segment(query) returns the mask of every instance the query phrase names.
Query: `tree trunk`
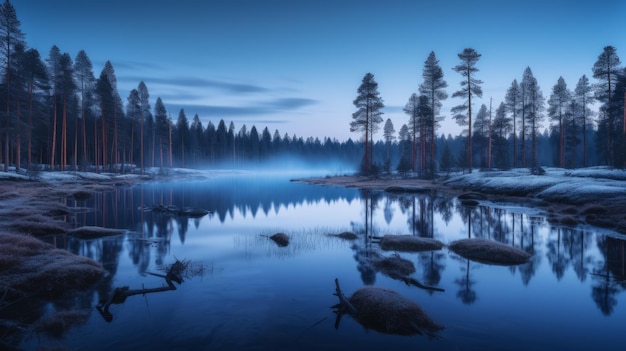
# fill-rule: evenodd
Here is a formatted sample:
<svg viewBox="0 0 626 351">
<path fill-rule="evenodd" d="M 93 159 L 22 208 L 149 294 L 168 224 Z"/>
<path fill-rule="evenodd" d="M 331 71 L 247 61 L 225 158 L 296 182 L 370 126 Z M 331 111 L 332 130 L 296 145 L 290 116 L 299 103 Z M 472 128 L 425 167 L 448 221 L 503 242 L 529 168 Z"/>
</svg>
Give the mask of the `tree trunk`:
<svg viewBox="0 0 626 351">
<path fill-rule="evenodd" d="M 56 95 L 53 95 L 54 101 L 53 106 L 54 110 L 53 115 L 52 139 L 51 155 L 50 166 L 53 171 L 54 168 L 55 159 L 56 137 L 56 131 L 57 109 L 57 102 Z"/>
</svg>

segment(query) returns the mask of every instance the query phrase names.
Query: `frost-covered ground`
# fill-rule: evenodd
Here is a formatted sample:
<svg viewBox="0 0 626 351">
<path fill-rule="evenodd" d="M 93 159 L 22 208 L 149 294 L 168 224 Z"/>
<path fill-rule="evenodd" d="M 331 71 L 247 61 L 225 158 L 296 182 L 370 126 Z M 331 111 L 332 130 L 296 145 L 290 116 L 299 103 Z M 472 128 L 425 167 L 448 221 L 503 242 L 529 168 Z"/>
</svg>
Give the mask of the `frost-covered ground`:
<svg viewBox="0 0 626 351">
<path fill-rule="evenodd" d="M 553 168 L 546 168 L 544 175 L 533 175 L 529 169 L 522 168 L 505 171 L 476 171 L 472 173 L 454 176 L 444 182 L 446 185 L 482 193 L 507 196 L 517 196 L 534 197 L 546 201 L 577 205 L 610 201 L 626 201 L 626 171 L 601 167 L 572 170 Z"/>
</svg>

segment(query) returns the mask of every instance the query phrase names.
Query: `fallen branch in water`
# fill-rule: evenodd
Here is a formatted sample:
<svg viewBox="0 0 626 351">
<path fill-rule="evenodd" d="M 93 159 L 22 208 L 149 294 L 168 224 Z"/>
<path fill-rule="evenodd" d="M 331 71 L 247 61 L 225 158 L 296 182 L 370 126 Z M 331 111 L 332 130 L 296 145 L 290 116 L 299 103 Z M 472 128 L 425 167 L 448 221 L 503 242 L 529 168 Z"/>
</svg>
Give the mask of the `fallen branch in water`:
<svg viewBox="0 0 626 351">
<path fill-rule="evenodd" d="M 112 322 L 113 317 L 109 310 L 111 304 L 120 304 L 125 302 L 128 297 L 136 295 L 143 295 L 151 293 L 176 290 L 176 287 L 173 282 L 180 284 L 183 282 L 183 275 L 189 263 L 190 262 L 180 261 L 177 259 L 174 264 L 171 265 L 166 274 L 148 273 L 148 274 L 164 278 L 168 286 L 165 286 L 154 288 L 130 289 L 126 286 L 115 288 L 106 301 L 96 306 L 97 309 L 107 322 Z"/>
</svg>

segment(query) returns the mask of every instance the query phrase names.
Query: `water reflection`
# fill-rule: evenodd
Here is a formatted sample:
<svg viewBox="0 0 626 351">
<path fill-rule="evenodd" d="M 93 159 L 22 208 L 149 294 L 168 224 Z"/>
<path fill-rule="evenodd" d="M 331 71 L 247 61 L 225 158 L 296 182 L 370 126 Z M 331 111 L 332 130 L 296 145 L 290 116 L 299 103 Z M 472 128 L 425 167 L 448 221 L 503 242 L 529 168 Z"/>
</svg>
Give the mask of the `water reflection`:
<svg viewBox="0 0 626 351">
<path fill-rule="evenodd" d="M 75 226 L 93 225 L 128 229 L 127 235 L 102 239 L 82 240 L 60 235 L 46 239 L 56 246 L 101 262 L 110 274 L 93 292 L 62 302 L 43 301 L 30 305 L 27 319 L 36 324 L 53 311 L 94 311 L 97 301 L 106 300 L 116 287 L 130 285 L 132 289 L 139 289 L 147 274 L 158 266 L 177 258 L 219 263 L 224 269 L 218 281 L 182 285 L 179 290 L 191 301 L 179 301 L 183 310 L 190 314 L 190 324 L 202 319 L 208 330 L 225 333 L 223 325 L 233 325 L 231 339 L 244 323 L 251 330 L 262 327 L 270 329 L 287 321 L 306 329 L 328 305 L 323 284 L 341 274 L 350 292 L 364 285 L 385 286 L 400 290 L 422 304 L 438 306 L 429 309 L 442 324 L 449 325 L 444 339 L 462 343 L 469 325 L 479 328 L 496 328 L 502 336 L 546 326 L 547 322 L 533 320 L 528 304 L 547 309 L 554 305 L 563 306 L 559 313 L 567 313 L 567 303 L 582 305 L 587 302 L 598 316 L 610 316 L 613 323 L 624 321 L 626 271 L 623 236 L 606 235 L 588 227 L 565 227 L 552 224 L 535 210 L 512 205 L 479 203 L 468 206 L 457 199 L 435 194 L 404 195 L 373 191 L 322 187 L 290 182 L 283 178 L 224 177 L 202 182 L 145 184 L 98 194 L 85 202 L 68 203 L 75 206 L 92 208 L 70 219 Z M 388 234 L 412 235 L 439 240 L 446 244 L 462 238 L 484 238 L 523 250 L 533 256 L 528 263 L 517 266 L 490 266 L 463 258 L 446 250 L 423 252 L 381 252 L 375 238 Z M 173 216 L 137 210 L 155 204 L 202 208 L 215 212 L 201 218 Z M 513 306 L 506 302 L 512 314 L 521 316 L 516 328 L 494 322 L 498 307 L 494 302 L 504 296 L 519 302 Z M 398 276 L 375 264 L 394 257 L 410 263 L 415 271 Z M 290 237 L 289 245 L 281 248 L 265 237 L 282 231 Z M 141 318 L 117 311 L 114 322 L 141 325 Z M 67 324 L 74 331 L 80 323 L 95 324 L 92 312 Z M 385 344 L 405 348 L 415 340 L 385 339 Z M 223 318 L 215 324 L 205 321 L 207 314 L 217 313 L 223 304 Z M 354 241 L 326 235 L 345 231 L 357 234 Z M 324 333 L 323 322 L 313 331 L 319 339 L 339 337 Z M 586 310 L 585 325 L 605 322 Z M 252 310 L 242 322 L 240 313 L 233 313 L 241 304 Z M 285 301 L 296 305 L 290 314 L 280 307 Z M 315 317 L 306 319 L 293 310 L 311 312 Z M 252 344 L 255 332 L 240 336 Z M 127 301 L 125 308 L 132 304 L 141 305 L 140 299 Z M 438 289 L 418 289 L 411 279 L 421 285 Z M 351 348 L 350 342 L 337 342 L 343 348 Z M 246 303 L 253 298 L 259 302 L 253 307 Z M 3 320 L 9 309 L 0 306 Z M 24 335 L 9 344 L 20 345 Z M 344 325 L 341 330 L 358 332 Z M 281 314 L 274 319 L 266 316 L 274 313 Z M 501 296 L 494 296 L 493 290 L 502 291 Z M 598 327 L 592 331 L 599 335 L 603 332 Z M 505 342 L 494 347 L 507 348 Z"/>
</svg>

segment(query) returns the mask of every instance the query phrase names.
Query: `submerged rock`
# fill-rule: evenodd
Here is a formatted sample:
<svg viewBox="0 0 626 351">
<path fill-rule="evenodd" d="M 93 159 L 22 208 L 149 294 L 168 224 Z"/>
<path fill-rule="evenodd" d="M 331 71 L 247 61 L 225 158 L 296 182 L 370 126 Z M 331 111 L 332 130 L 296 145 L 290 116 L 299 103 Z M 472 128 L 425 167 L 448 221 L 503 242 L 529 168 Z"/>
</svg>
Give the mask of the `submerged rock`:
<svg viewBox="0 0 626 351">
<path fill-rule="evenodd" d="M 435 239 L 421 237 L 410 235 L 384 235 L 380 241 L 380 245 L 383 250 L 403 251 L 408 252 L 424 251 L 439 250 L 443 247 L 443 243 Z"/>
<path fill-rule="evenodd" d="M 346 240 L 355 240 L 358 238 L 357 234 L 356 234 L 352 232 L 341 232 L 343 233 L 335 234 L 328 234 L 328 236 L 331 236 L 339 238 Z"/>
<path fill-rule="evenodd" d="M 372 329 L 383 333 L 404 335 L 425 334 L 434 338 L 437 332 L 444 328 L 435 322 L 421 309 L 419 305 L 396 292 L 390 289 L 380 287 L 366 286 L 358 290 L 350 297 L 349 301 L 356 310 L 353 315 L 358 322 L 368 329 Z"/>
<path fill-rule="evenodd" d="M 282 233 L 277 233 L 269 237 L 269 239 L 276 243 L 279 247 L 286 247 L 289 243 L 289 238 L 286 234 Z"/>
<path fill-rule="evenodd" d="M 516 265 L 526 263 L 532 255 L 522 250 L 502 243 L 480 238 L 472 238 L 470 239 L 464 239 L 452 242 L 449 246 L 450 250 L 465 258 L 483 263 L 503 265 Z"/>
</svg>

